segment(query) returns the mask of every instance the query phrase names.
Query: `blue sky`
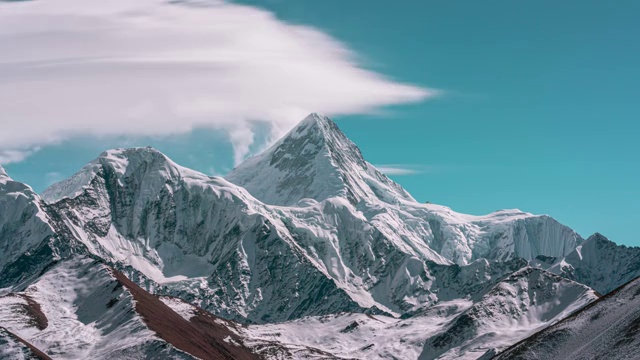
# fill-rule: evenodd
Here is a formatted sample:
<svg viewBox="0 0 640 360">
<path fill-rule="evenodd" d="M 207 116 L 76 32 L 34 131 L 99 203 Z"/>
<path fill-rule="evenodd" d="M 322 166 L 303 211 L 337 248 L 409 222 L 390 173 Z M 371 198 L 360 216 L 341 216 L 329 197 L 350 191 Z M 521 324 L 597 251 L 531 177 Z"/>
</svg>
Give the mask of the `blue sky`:
<svg viewBox="0 0 640 360">
<path fill-rule="evenodd" d="M 640 129 L 639 121 L 640 38 L 640 2 L 623 0 L 612 3 L 597 1 L 466 1 L 407 1 L 401 6 L 390 6 L 386 1 L 243 1 L 248 5 L 262 7 L 274 13 L 279 21 L 310 26 L 325 32 L 352 50 L 359 66 L 399 82 L 443 91 L 439 97 L 384 107 L 356 116 L 357 110 L 335 112 L 349 114 L 333 117 L 342 129 L 361 149 L 369 162 L 408 170 L 405 175 L 390 175 L 420 200 L 443 204 L 463 213 L 481 214 L 504 208 L 519 208 L 528 212 L 549 214 L 586 236 L 598 231 L 619 243 L 640 245 L 634 226 L 640 219 Z M 224 132 L 204 126 L 191 132 L 93 137 L 77 136 L 47 145 L 24 160 L 4 166 L 11 176 L 42 190 L 47 184 L 70 175 L 108 147 L 153 145 L 183 165 L 209 173 L 223 174 L 233 167 L 234 147 Z M 249 149 L 255 152 L 261 142 L 259 138 Z"/>
</svg>

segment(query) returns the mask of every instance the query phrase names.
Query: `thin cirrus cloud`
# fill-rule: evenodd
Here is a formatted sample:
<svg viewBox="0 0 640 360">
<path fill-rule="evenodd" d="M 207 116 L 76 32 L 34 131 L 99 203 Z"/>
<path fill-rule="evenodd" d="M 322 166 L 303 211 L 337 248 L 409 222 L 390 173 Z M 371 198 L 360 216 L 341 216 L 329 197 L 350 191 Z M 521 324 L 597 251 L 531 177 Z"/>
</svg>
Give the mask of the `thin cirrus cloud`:
<svg viewBox="0 0 640 360">
<path fill-rule="evenodd" d="M 285 23 L 266 10 L 220 1 L 192 1 L 172 2 L 156 0 L 37 0 L 0 3 L 0 123 L 0 162 L 20 161 L 37 147 L 83 136 L 163 136 L 205 127 L 226 131 L 233 146 L 236 164 L 246 156 L 254 140 L 255 123 L 267 123 L 274 138 L 283 134 L 310 112 L 318 111 L 332 115 L 369 112 L 383 106 L 421 101 L 437 94 L 435 90 L 396 82 L 361 67 L 353 53 L 338 41 L 314 28 Z"/>
<path fill-rule="evenodd" d="M 393 175 L 397 176 L 408 175 L 413 175 L 417 174 L 424 173 L 427 169 L 422 166 L 417 165 L 397 164 L 390 164 L 384 165 L 376 165 L 376 168 L 383 173 L 387 175 Z"/>
</svg>

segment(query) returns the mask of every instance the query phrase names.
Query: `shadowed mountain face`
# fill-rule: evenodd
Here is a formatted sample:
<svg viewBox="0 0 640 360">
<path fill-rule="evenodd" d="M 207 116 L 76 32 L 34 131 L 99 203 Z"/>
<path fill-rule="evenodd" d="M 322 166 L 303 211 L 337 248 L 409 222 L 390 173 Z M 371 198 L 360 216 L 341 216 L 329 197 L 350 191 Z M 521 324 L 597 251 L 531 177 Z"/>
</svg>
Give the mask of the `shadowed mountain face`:
<svg viewBox="0 0 640 360">
<path fill-rule="evenodd" d="M 266 354 L 312 354 L 312 349 L 342 357 L 387 356 L 401 343 L 407 343 L 407 357 L 463 356 L 485 352 L 487 346 L 503 348 L 594 300 L 595 294 L 579 282 L 606 293 L 639 272 L 637 249 L 619 247 L 598 235 L 586 240 L 551 217 L 534 215 L 517 210 L 504 210 L 483 216 L 463 215 L 443 206 L 417 203 L 405 190 L 365 161 L 357 147 L 327 118 L 313 113 L 271 148 L 240 165 L 226 178 L 212 177 L 181 167 L 153 148 L 118 149 L 106 151 L 72 177 L 48 188 L 41 197 L 25 185 L 14 181 L 2 170 L 0 176 L 0 287 L 5 292 L 21 293 L 50 276 L 71 259 L 93 259 L 114 269 L 122 276 L 144 291 L 178 298 L 223 318 L 254 325 L 228 341 L 245 341 Z M 346 320 L 364 324 L 347 331 L 355 337 L 340 349 L 329 346 L 332 330 L 326 332 L 326 344 L 316 344 L 285 329 L 274 344 L 263 337 L 271 323 L 283 323 L 288 330 L 318 321 L 341 334 Z M 395 340 L 363 350 L 354 335 L 370 336 L 378 331 Z M 416 330 L 422 334 L 410 341 L 399 336 L 395 326 Z M 210 342 L 210 333 L 188 327 L 178 333 L 193 333 Z M 165 322 L 147 327 L 178 337 Z M 509 314 L 501 314 L 495 301 L 512 303 Z M 186 346 L 207 347 L 181 338 L 176 350 Z M 161 314 L 167 309 L 154 302 L 149 314 Z M 29 342 L 38 336 L 14 332 Z M 376 316 L 385 326 L 373 324 L 368 316 Z M 600 257 L 608 259 L 606 266 L 596 260 Z M 50 339 L 33 345 L 49 346 Z M 102 316 L 116 316 L 106 311 Z"/>
</svg>

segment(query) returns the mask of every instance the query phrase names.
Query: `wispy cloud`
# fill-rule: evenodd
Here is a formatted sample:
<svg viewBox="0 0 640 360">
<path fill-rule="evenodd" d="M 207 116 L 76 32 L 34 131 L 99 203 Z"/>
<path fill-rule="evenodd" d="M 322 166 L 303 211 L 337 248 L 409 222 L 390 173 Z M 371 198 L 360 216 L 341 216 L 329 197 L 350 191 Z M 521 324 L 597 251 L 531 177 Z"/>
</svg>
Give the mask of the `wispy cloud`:
<svg viewBox="0 0 640 360">
<path fill-rule="evenodd" d="M 0 149 L 0 164 L 7 164 L 19 162 L 23 160 L 29 156 L 33 152 L 38 150 L 38 148 L 32 148 L 34 149 L 20 150 L 16 150 L 8 149 L 4 150 Z"/>
<path fill-rule="evenodd" d="M 317 111 L 331 115 L 370 112 L 383 106 L 423 100 L 436 94 L 434 90 L 396 82 L 362 68 L 351 51 L 337 40 L 314 28 L 285 23 L 269 12 L 253 7 L 224 2 L 140 0 L 40 0 L 0 3 L 0 126 L 0 150 L 13 151 L 61 141 L 77 136 L 163 135 L 187 132 L 199 127 L 209 127 L 226 131 L 234 146 L 236 163 L 251 149 L 256 123 L 268 124 L 274 138 L 281 135 L 310 112 Z M 13 161 L 20 158 L 14 155 L 4 158 Z"/>
<path fill-rule="evenodd" d="M 398 176 L 405 175 L 413 175 L 423 173 L 427 171 L 426 167 L 418 165 L 404 164 L 388 164 L 384 165 L 375 165 L 376 168 L 382 172 L 387 175 L 394 175 Z"/>
</svg>

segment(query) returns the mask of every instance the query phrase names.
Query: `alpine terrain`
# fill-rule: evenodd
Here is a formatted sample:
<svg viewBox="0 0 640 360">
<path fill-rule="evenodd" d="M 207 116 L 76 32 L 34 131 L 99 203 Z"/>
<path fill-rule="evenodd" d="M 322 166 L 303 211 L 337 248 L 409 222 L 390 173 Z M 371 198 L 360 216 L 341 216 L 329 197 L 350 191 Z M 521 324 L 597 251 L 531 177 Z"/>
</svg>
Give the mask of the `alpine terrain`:
<svg viewBox="0 0 640 360">
<path fill-rule="evenodd" d="M 328 117 L 312 113 L 269 149 L 245 161 L 224 178 L 208 176 L 180 166 L 153 148 L 109 149 L 70 177 L 37 194 L 28 185 L 12 180 L 0 166 L 0 358 L 15 359 L 417 359 L 536 358 L 584 358 L 609 348 L 621 357 L 634 346 L 633 316 L 636 282 L 615 290 L 640 275 L 640 249 L 619 246 L 597 233 L 586 240 L 551 217 L 506 209 L 482 216 L 460 214 L 445 206 L 419 203 L 405 190 L 366 161 L 359 150 Z M 598 327 L 607 333 L 589 347 L 578 348 Z"/>
</svg>

